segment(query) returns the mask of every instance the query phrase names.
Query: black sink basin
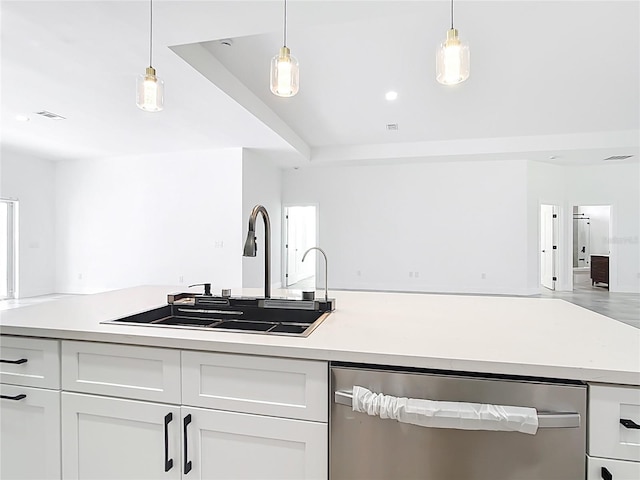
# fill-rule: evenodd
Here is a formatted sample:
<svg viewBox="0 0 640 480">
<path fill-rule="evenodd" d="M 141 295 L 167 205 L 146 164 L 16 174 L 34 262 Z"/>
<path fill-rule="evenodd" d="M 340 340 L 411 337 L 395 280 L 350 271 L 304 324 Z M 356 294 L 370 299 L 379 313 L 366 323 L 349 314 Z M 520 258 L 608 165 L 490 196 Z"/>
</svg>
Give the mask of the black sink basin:
<svg viewBox="0 0 640 480">
<path fill-rule="evenodd" d="M 123 318 L 109 321 L 102 323 L 163 327 L 231 331 L 250 333 L 259 333 L 279 335 L 308 336 L 331 312 L 305 309 L 266 307 L 252 305 L 247 302 L 239 302 L 234 305 L 186 305 L 172 304 Z"/>
</svg>

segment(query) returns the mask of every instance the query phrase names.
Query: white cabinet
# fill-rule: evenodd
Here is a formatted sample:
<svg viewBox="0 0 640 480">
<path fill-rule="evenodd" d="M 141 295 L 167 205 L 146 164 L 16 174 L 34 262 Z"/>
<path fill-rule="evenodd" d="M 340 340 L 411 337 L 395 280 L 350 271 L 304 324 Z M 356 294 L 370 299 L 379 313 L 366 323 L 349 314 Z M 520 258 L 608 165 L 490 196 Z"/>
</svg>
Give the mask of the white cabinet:
<svg viewBox="0 0 640 480">
<path fill-rule="evenodd" d="M 182 351 L 182 404 L 187 405 L 281 417 L 326 422 L 328 417 L 328 376 L 326 362 L 303 360 L 202 352 Z"/>
<path fill-rule="evenodd" d="M 164 479 L 181 479 L 181 459 L 180 410 L 179 406 L 115 398 L 63 392 L 62 400 L 63 479 L 117 479 L 121 480 Z"/>
<path fill-rule="evenodd" d="M 267 480 L 305 479 L 326 480 L 328 469 L 327 444 L 327 425 L 323 423 L 206 409 L 183 407 L 182 412 L 186 434 L 185 438 L 184 461 L 187 466 L 183 471 L 190 471 L 184 478 L 221 480 L 242 479 Z"/>
<path fill-rule="evenodd" d="M 326 479 L 328 470 L 328 365 L 324 362 L 185 351 L 157 348 L 68 341 L 62 341 L 62 478 L 123 479 L 165 478 L 204 479 L 297 479 Z"/>
<path fill-rule="evenodd" d="M 587 470 L 587 480 L 636 480 L 640 479 L 640 462 L 625 461 L 599 458 L 593 457 L 588 457 Z"/>
<path fill-rule="evenodd" d="M 180 350 L 111 344 L 69 341 L 62 341 L 62 390 L 71 391 L 170 403 L 180 403 Z"/>
<path fill-rule="evenodd" d="M 588 480 L 596 479 L 607 480 L 636 480 L 640 478 L 640 387 L 589 384 L 589 413 L 588 472 L 587 476 Z"/>
<path fill-rule="evenodd" d="M 50 479 L 59 479 L 61 474 L 60 450 L 59 342 L 52 340 L 45 340 L 3 336 L 1 340 L 0 355 L 0 397 L 0 477 L 4 480 L 31 479 L 35 480 Z"/>
</svg>

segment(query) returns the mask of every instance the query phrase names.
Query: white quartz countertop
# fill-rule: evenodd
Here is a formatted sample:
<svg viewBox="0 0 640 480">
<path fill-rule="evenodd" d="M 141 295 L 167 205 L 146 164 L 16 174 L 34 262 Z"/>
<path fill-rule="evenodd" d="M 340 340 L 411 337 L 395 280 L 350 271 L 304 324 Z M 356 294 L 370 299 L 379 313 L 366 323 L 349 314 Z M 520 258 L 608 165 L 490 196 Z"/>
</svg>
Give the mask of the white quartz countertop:
<svg viewBox="0 0 640 480">
<path fill-rule="evenodd" d="M 558 299 L 368 292 L 330 292 L 330 297 L 336 298 L 336 310 L 307 338 L 243 333 L 104 324 L 99 322 L 120 318 L 167 304 L 167 294 L 181 291 L 179 287 L 143 286 L 91 295 L 74 296 L 34 305 L 0 311 L 0 334 L 16 335 L 165 347 L 172 348 L 436 369 L 577 380 L 595 382 L 640 385 L 640 330 L 578 306 Z M 244 295 L 260 295 L 261 290 L 243 290 Z M 272 296 L 285 296 L 288 291 L 276 291 Z"/>
</svg>

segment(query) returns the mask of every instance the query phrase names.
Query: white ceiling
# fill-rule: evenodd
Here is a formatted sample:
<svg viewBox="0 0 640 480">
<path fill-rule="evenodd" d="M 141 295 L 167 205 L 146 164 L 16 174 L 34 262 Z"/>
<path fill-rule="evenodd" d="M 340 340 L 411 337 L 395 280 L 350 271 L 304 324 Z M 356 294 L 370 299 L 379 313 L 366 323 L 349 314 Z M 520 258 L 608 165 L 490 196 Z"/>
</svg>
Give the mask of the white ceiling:
<svg viewBox="0 0 640 480">
<path fill-rule="evenodd" d="M 1 1 L 1 144 L 56 158 L 82 158 L 242 147 L 262 150 L 282 165 L 323 164 L 329 162 L 369 163 L 397 159 L 416 161 L 469 158 L 528 159 L 575 165 L 599 163 L 611 155 L 635 155 L 625 162 L 638 162 L 640 139 L 640 1 L 455 1 L 455 25 L 471 50 L 471 77 L 461 85 L 446 88 L 435 81 L 435 50 L 449 28 L 449 1 L 332 1 L 288 0 L 288 46 L 300 62 L 300 94 L 285 100 L 269 93 L 269 61 L 282 44 L 282 1 L 183 1 L 154 0 L 154 66 L 165 83 L 165 111 L 146 114 L 135 107 L 135 78 L 148 66 L 149 1 Z M 33 114 L 43 109 L 67 117 L 59 122 Z M 390 103 L 383 98 L 388 89 L 398 91 L 398 99 Z M 398 123 L 398 132 L 385 131 L 388 123 Z M 28 114 L 30 122 L 17 122 L 15 116 Z M 222 45 L 220 39 L 232 39 L 232 46 Z"/>
</svg>

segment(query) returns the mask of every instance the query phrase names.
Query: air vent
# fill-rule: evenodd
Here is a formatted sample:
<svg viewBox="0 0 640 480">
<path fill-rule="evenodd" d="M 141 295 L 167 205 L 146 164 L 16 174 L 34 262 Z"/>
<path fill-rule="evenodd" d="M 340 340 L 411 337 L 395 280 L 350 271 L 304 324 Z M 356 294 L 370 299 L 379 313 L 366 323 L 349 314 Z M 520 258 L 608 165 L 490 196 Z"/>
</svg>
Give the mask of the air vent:
<svg viewBox="0 0 640 480">
<path fill-rule="evenodd" d="M 619 155 L 615 156 L 611 156 L 607 158 L 604 159 L 604 161 L 618 160 L 622 160 L 627 159 L 632 157 L 634 155 Z"/>
<path fill-rule="evenodd" d="M 35 113 L 38 115 L 40 115 L 45 117 L 48 118 L 56 120 L 63 120 L 67 118 L 54 113 L 47 111 L 43 110 Z"/>
<path fill-rule="evenodd" d="M 398 129 L 398 124 L 396 123 L 386 124 L 386 130 L 389 131 L 397 131 Z"/>
</svg>

